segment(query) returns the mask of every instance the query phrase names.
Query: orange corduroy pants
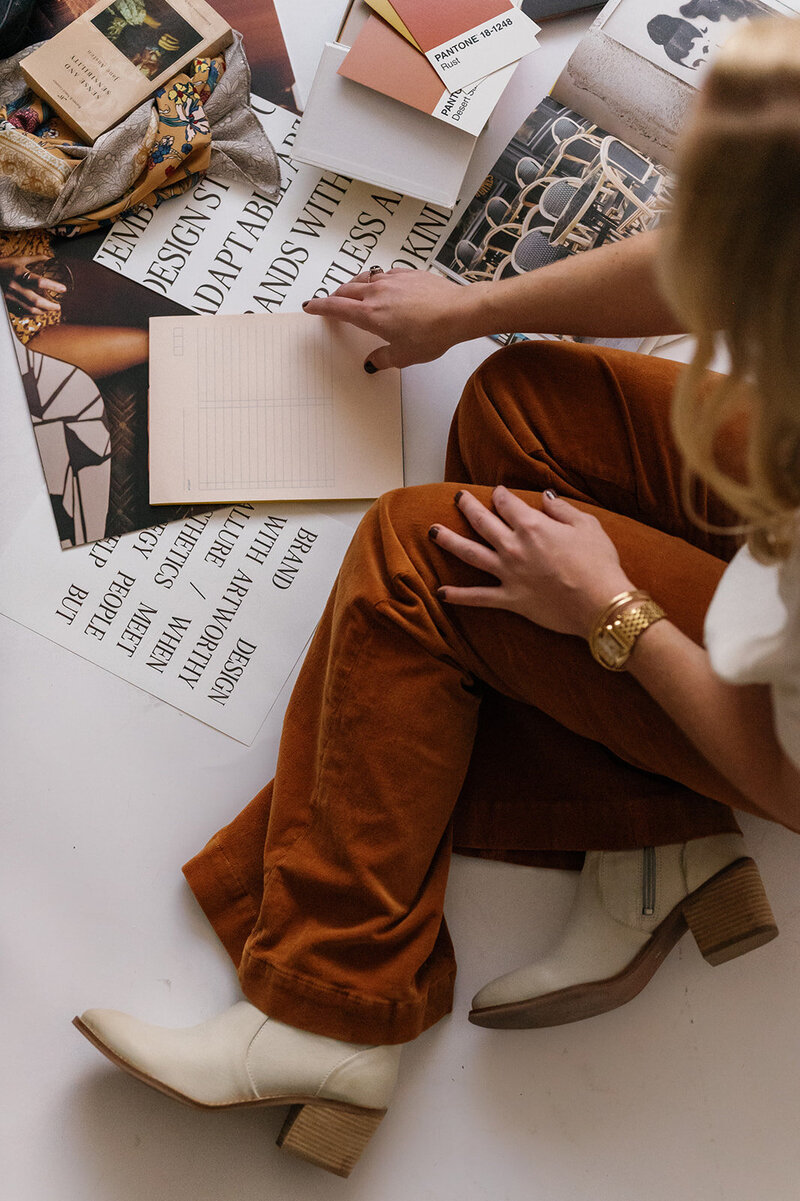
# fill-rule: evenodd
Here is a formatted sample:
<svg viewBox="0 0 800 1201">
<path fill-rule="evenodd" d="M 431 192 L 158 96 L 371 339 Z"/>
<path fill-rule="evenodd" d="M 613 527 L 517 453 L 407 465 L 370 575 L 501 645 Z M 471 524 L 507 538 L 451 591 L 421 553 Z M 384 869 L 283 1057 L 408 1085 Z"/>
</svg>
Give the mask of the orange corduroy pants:
<svg viewBox="0 0 800 1201">
<path fill-rule="evenodd" d="M 507 348 L 488 358 L 468 383 L 453 421 L 444 483 L 399 490 L 382 497 L 366 515 L 353 539 L 287 708 L 274 780 L 184 868 L 187 880 L 237 967 L 243 991 L 253 1004 L 291 1025 L 349 1041 L 390 1044 L 410 1040 L 450 1010 L 455 970 L 453 950 L 442 914 L 452 846 L 532 862 L 566 862 L 572 852 L 665 844 L 737 829 L 731 808 L 748 806 L 630 676 L 607 672 L 593 661 L 583 640 L 550 632 L 506 611 L 450 607 L 435 597 L 439 584 L 475 582 L 480 574 L 446 554 L 427 536 L 437 522 L 470 532 L 452 500 L 460 484 L 491 504 L 491 487 L 502 482 L 536 506 L 545 487 L 595 511 L 614 541 L 630 579 L 656 597 L 682 631 L 701 642 L 704 613 L 734 544 L 698 530 L 681 510 L 679 461 L 669 435 L 668 413 L 676 365 L 624 352 L 547 342 Z M 730 519 L 719 503 L 700 492 L 697 505 L 714 522 Z"/>
</svg>

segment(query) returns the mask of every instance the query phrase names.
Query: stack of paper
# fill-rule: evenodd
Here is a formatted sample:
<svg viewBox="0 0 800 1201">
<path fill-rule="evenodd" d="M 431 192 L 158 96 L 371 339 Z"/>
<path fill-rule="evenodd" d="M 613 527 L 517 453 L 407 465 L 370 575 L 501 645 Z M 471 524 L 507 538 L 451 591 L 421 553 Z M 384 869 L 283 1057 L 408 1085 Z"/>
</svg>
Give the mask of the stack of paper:
<svg viewBox="0 0 800 1201">
<path fill-rule="evenodd" d="M 523 13 L 514 0 L 442 0 L 433 6 L 425 0 L 352 0 L 337 42 L 326 45 L 298 133 L 293 155 L 296 159 L 451 208 L 456 202 L 477 137 L 486 124 L 522 56 L 537 48 L 538 26 Z"/>
</svg>

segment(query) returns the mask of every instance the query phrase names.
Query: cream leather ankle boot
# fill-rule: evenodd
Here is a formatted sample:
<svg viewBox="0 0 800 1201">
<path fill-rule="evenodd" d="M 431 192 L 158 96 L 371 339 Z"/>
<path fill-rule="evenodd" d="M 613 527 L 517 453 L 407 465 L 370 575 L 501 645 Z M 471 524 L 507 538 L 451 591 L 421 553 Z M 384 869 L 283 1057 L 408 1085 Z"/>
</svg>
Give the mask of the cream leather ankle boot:
<svg viewBox="0 0 800 1201">
<path fill-rule="evenodd" d="M 576 1021 L 611 1010 L 630 1000 L 644 987 L 676 942 L 690 929 L 707 961 L 715 966 L 770 941 L 778 932 L 757 868 L 739 835 L 726 834 L 697 839 L 686 843 L 619 852 L 588 852 L 564 935 L 551 953 L 540 961 L 496 979 L 480 990 L 473 999 L 469 1020 L 478 1025 L 495 1028 L 525 1028 L 550 1026 Z"/>
<path fill-rule="evenodd" d="M 203 1108 L 226 1109 L 234 1107 L 292 1105 L 277 1145 L 337 1174 L 347 1177 L 384 1115 L 396 1081 L 401 1047 L 348 1043 L 299 1030 L 272 1019 L 247 1002 L 240 1002 L 216 1017 L 189 1029 L 172 1029 L 151 1025 L 117 1011 L 93 1009 L 74 1019 L 77 1029 L 115 1064 L 151 1086 L 183 1102 Z"/>
</svg>

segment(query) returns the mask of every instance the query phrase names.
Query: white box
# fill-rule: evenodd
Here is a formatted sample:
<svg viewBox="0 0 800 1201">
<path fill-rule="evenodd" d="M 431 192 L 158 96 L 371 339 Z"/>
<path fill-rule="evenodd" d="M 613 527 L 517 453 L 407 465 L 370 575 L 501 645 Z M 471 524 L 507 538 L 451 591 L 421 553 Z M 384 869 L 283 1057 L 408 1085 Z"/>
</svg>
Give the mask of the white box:
<svg viewBox="0 0 800 1201">
<path fill-rule="evenodd" d="M 326 43 L 292 152 L 293 159 L 447 207 L 455 206 L 476 142 L 476 137 L 336 74 L 349 48 L 338 43 Z"/>
</svg>

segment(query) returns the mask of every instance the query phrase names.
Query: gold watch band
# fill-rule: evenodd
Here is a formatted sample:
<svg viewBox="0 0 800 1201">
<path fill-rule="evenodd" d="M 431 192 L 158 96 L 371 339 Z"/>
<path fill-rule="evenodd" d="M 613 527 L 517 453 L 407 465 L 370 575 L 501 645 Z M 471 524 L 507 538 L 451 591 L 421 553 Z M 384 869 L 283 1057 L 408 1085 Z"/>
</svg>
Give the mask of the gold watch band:
<svg viewBox="0 0 800 1201">
<path fill-rule="evenodd" d="M 619 594 L 605 607 L 596 620 L 589 636 L 589 646 L 594 659 L 607 670 L 620 671 L 625 669 L 627 662 L 639 636 L 651 625 L 667 615 L 665 611 L 645 592 L 635 590 Z"/>
</svg>

